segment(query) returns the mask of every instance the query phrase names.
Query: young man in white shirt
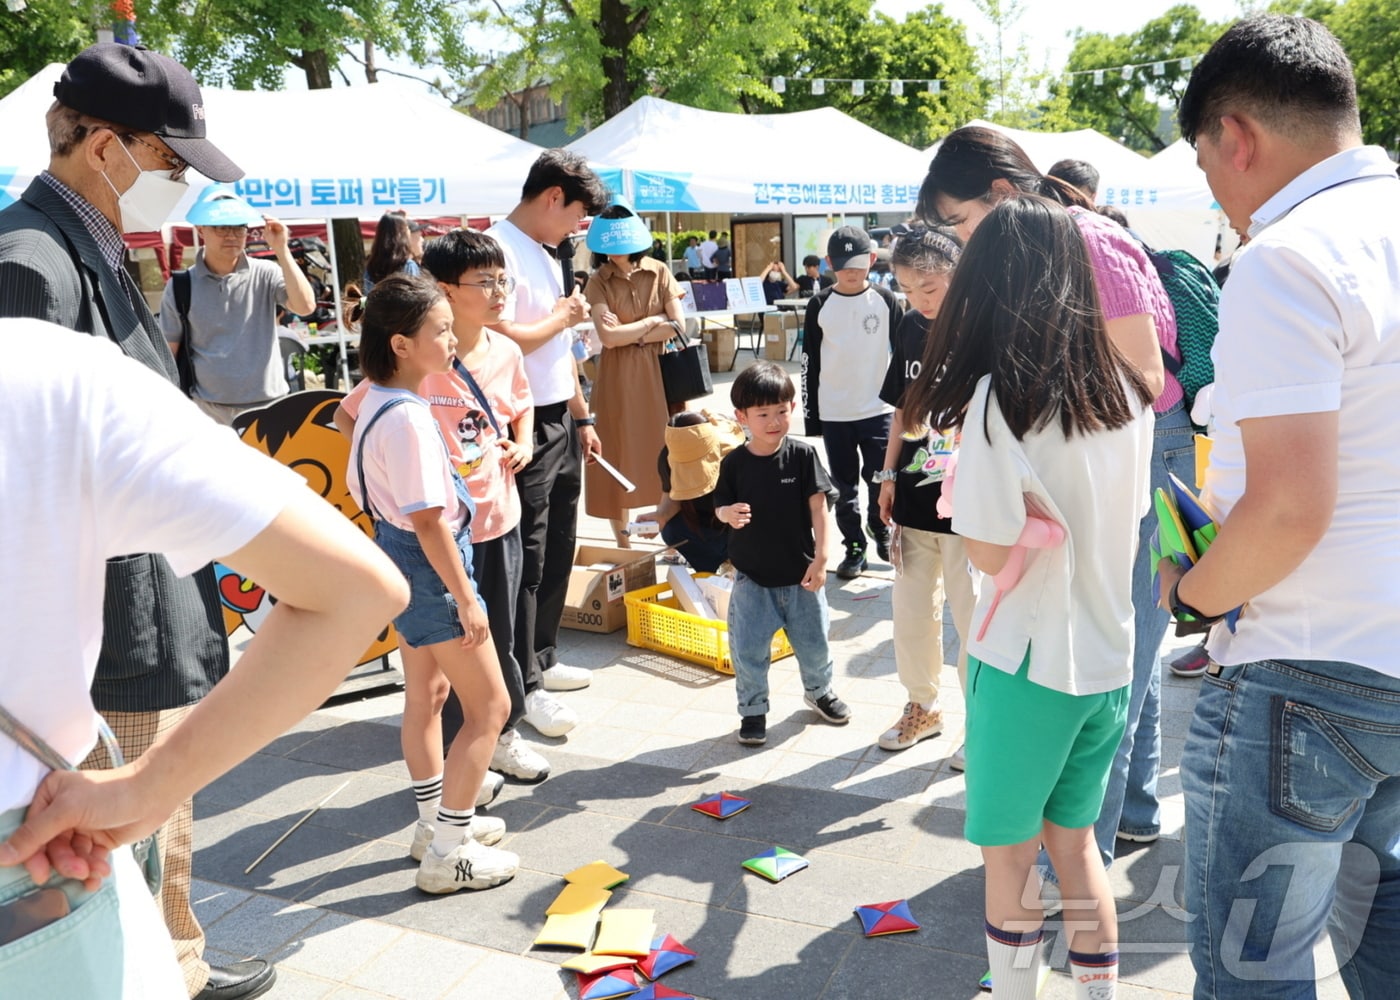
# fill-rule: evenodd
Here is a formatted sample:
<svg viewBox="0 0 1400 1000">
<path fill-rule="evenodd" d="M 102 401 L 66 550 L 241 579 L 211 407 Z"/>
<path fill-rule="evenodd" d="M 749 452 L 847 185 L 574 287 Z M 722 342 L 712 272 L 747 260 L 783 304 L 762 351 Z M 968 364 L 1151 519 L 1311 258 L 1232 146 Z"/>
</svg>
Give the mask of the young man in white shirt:
<svg viewBox="0 0 1400 1000">
<path fill-rule="evenodd" d="M 1180 768 L 1186 800 L 1187 898 L 1198 998 L 1314 996 L 1313 944 L 1327 930 L 1351 996 L 1392 996 L 1400 976 L 1400 839 L 1400 444 L 1394 408 L 1400 393 L 1400 181 L 1383 149 L 1363 146 L 1353 73 L 1339 42 L 1321 25 L 1305 18 L 1265 15 L 1234 24 L 1197 65 L 1179 110 L 1180 126 L 1233 228 L 1250 236 L 1224 291 L 1215 346 L 1214 443 L 1205 499 L 1222 526 L 1213 545 L 1185 575 L 1164 563 L 1161 591 L 1175 617 L 1204 629 L 1243 604 L 1238 623 L 1214 625 L 1210 657 Z"/>
<path fill-rule="evenodd" d="M 572 271 L 571 260 L 556 259 L 552 250 L 577 231 L 584 218 L 607 206 L 609 191 L 580 155 L 549 149 L 534 162 L 522 189 L 522 199 L 508 217 L 488 230 L 504 251 L 507 272 L 517 284 L 495 329 L 520 345 L 535 409 L 533 461 L 515 477 L 522 504 L 521 530 L 524 562 L 516 628 L 516 654 L 525 672 L 526 708 L 524 720 L 545 736 L 563 736 L 577 724 L 577 714 L 549 693 L 586 687 L 592 681 L 589 671 L 558 662 L 557 640 L 574 553 L 582 460 L 602 451 L 578 377 L 572 350 L 575 326 L 587 317 L 587 305 L 571 281 L 565 284 L 563 273 Z M 503 746 L 491 768 L 513 774 Z"/>
</svg>

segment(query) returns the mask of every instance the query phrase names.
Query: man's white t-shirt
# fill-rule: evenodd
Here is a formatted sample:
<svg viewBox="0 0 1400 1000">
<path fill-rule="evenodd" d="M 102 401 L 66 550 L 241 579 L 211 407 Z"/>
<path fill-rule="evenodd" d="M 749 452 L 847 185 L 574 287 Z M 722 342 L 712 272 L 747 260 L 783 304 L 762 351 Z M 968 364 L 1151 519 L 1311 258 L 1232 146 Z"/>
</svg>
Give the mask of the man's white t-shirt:
<svg viewBox="0 0 1400 1000">
<path fill-rule="evenodd" d="M 712 239 L 708 239 L 699 244 L 699 250 L 702 267 L 706 269 L 711 269 L 715 267 L 714 259 L 714 255 L 718 249 L 718 245 L 716 241 Z"/>
<path fill-rule="evenodd" d="M 0 568 L 8 594 L 0 606 L 0 631 L 8 648 L 0 663 L 5 706 L 71 762 L 80 762 L 95 745 L 98 721 L 89 696 L 101 644 L 106 559 L 126 554 L 160 552 L 181 576 L 243 546 L 271 522 L 306 481 L 239 440 L 233 432 L 202 415 L 167 381 L 127 358 L 112 343 L 33 320 L 1 320 L 6 360 L 0 367 L 0 492 L 7 514 L 0 522 Z M 8 738 L 0 734 L 0 810 L 29 802 L 46 769 Z"/>
<path fill-rule="evenodd" d="M 502 314 L 503 320 L 529 325 L 550 314 L 563 294 L 561 266 L 540 244 L 507 219 L 486 230 L 501 246 L 505 257 L 507 273 L 515 278 L 516 286 Z M 567 401 L 575 395 L 578 382 L 572 351 L 573 328 L 565 328 L 559 334 L 524 356 L 526 373 L 535 405 L 539 407 Z"/>
<path fill-rule="evenodd" d="M 990 389 L 990 376 L 983 376 L 969 405 L 961 436 L 953 492 L 953 528 L 959 535 L 997 545 L 1014 546 L 1025 524 L 1028 495 L 1066 530 L 1062 546 L 1029 552 L 1021 580 L 1002 597 L 982 639 L 977 639 L 996 593 L 990 579 L 983 580 L 967 643 L 969 654 L 1002 671 L 1015 675 L 1030 648 L 1029 680 L 1048 688 L 1074 695 L 1100 694 L 1131 683 L 1134 622 L 1131 581 L 1140 521 L 1147 509 L 1154 418 L 1151 409 L 1129 398 L 1139 412 L 1132 422 L 1115 430 L 1065 438 L 1058 421 L 1015 440 Z"/>
<path fill-rule="evenodd" d="M 442 508 L 449 523 L 455 532 L 465 524 L 468 509 L 457 496 L 450 457 L 440 429 L 427 401 L 406 390 L 371 385 L 360 404 L 351 446 L 347 476 L 350 492 L 362 509 L 368 511 L 361 488 L 359 458 L 363 444 L 364 481 L 375 516 L 402 530 L 414 531 L 409 515 L 423 509 Z M 375 422 L 376 415 L 396 397 L 407 401 L 396 405 Z"/>
<path fill-rule="evenodd" d="M 1297 177 L 1256 212 L 1249 245 L 1239 255 L 1221 299 L 1219 333 L 1212 352 L 1216 377 L 1212 403 L 1215 431 L 1204 501 L 1224 521 L 1247 488 L 1241 420 L 1339 411 L 1337 497 L 1332 522 L 1320 543 L 1286 579 L 1250 600 L 1233 635 L 1223 624 L 1214 630 L 1208 647 L 1214 660 L 1229 665 L 1269 659 L 1344 661 L 1400 678 L 1400 416 L 1400 186 L 1393 163 L 1378 147 L 1358 147 L 1330 157 Z M 1295 483 L 1300 496 L 1310 490 L 1314 470 L 1299 466 Z"/>
</svg>

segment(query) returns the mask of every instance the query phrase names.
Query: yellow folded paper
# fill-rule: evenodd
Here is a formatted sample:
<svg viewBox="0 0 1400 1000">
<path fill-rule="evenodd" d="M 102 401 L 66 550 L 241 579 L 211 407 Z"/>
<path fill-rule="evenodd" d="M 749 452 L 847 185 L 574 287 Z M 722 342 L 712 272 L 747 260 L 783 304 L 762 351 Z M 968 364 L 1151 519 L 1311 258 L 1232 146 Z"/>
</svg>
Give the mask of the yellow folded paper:
<svg viewBox="0 0 1400 1000">
<path fill-rule="evenodd" d="M 534 945 L 565 947 L 588 951 L 593 941 L 601 907 L 596 909 L 572 913 L 560 913 L 547 916 L 546 923 L 534 941 Z"/>
<path fill-rule="evenodd" d="M 545 911 L 547 915 L 578 913 L 591 911 L 597 913 L 611 897 L 611 891 L 584 884 L 568 884 Z"/>
<path fill-rule="evenodd" d="M 629 876 L 604 861 L 600 860 L 583 866 L 564 875 L 564 879 L 571 884 L 592 886 L 603 889 L 612 889 L 628 880 Z"/>
<path fill-rule="evenodd" d="M 650 953 L 651 943 L 655 937 L 654 909 L 611 909 L 603 912 L 600 920 L 597 938 L 592 949 L 596 954 L 605 954 L 644 957 Z"/>
<path fill-rule="evenodd" d="M 561 964 L 562 968 L 587 975 L 592 975 L 598 973 L 636 965 L 638 959 L 627 956 L 604 955 L 591 952 L 571 958 Z"/>
</svg>

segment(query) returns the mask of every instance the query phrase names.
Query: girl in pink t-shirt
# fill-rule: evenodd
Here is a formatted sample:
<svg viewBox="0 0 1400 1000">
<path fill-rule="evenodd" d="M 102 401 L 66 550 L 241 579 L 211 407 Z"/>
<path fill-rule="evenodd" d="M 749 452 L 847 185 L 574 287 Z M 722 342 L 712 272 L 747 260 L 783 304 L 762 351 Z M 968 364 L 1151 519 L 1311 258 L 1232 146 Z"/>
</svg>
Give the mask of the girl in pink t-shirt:
<svg viewBox="0 0 1400 1000">
<path fill-rule="evenodd" d="M 391 276 L 378 283 L 366 299 L 361 328 L 360 363 L 370 382 L 355 424 L 348 477 L 352 493 L 375 522 L 375 540 L 406 576 L 412 593 L 408 607 L 394 622 L 402 641 L 421 655 L 404 656 L 405 705 L 400 739 L 421 812 L 410 854 L 421 861 L 416 884 L 430 894 L 488 888 L 511 879 L 519 867 L 516 855 L 490 846 L 504 835 L 503 821 L 475 815 L 475 802 L 510 705 L 484 607 L 471 576 L 471 524 L 476 506 L 452 461 L 441 432 L 419 390 L 427 376 L 446 371 L 455 359 L 452 310 L 437 286 L 426 278 Z M 450 684 L 468 711 L 462 729 L 444 762 L 440 715 Z"/>
</svg>

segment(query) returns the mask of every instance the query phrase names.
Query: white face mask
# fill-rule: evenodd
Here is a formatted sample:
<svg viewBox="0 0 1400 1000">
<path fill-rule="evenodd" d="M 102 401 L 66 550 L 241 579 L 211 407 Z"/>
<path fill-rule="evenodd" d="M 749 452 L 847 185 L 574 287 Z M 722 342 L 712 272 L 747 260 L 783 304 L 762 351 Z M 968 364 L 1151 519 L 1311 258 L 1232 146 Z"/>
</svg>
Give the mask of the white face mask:
<svg viewBox="0 0 1400 1000">
<path fill-rule="evenodd" d="M 120 137 L 117 142 L 139 172 L 137 178 L 125 193 L 119 193 L 104 171 L 103 176 L 118 198 L 121 232 L 126 233 L 158 231 L 185 193 L 188 186 L 186 182 L 171 179 L 172 170 L 142 170 Z"/>
</svg>

